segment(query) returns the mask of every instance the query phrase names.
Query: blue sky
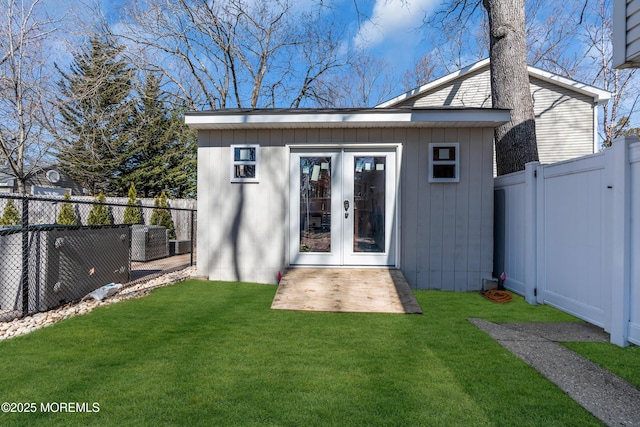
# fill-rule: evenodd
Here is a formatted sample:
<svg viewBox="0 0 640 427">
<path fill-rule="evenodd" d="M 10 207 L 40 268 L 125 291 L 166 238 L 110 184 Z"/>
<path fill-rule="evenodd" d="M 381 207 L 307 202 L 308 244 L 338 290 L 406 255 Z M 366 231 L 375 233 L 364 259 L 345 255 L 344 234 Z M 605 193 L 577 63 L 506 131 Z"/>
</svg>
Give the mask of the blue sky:
<svg viewBox="0 0 640 427">
<path fill-rule="evenodd" d="M 414 60 L 422 55 L 428 47 L 423 43 L 421 27 L 425 14 L 431 13 L 441 0 L 333 0 L 352 30 L 349 34 L 350 39 L 345 41 L 374 56 L 385 59 L 390 62 L 399 73 L 403 73 L 407 69 L 412 67 Z M 125 4 L 127 0 L 93 0 L 99 2 L 103 12 L 112 24 L 118 21 L 118 8 Z M 355 6 L 355 2 L 362 15 L 358 16 Z M 312 0 L 297 0 L 301 2 Z"/>
<path fill-rule="evenodd" d="M 425 38 L 434 34 L 429 34 L 429 29 L 424 26 L 424 19 L 431 16 L 441 3 L 441 0 L 324 0 L 324 5 L 331 5 L 340 12 L 347 25 L 345 44 L 357 47 L 360 51 L 385 60 L 397 81 L 398 93 L 404 92 L 404 88 L 400 84 L 403 74 L 408 70 L 413 69 L 414 62 L 423 55 L 434 52 L 434 46 Z M 118 9 L 131 0 L 42 0 L 49 10 L 57 14 L 73 5 L 81 10 L 88 11 L 91 4 L 98 4 L 111 24 L 118 24 Z M 434 77 L 439 77 L 445 72 L 452 72 L 459 68 L 469 65 L 486 55 L 486 48 L 471 46 L 463 47 L 461 57 L 457 58 L 451 56 L 451 52 L 432 56 L 440 68 Z M 317 4 L 318 0 L 292 0 L 297 7 L 302 7 L 306 4 Z M 545 14 L 538 13 L 535 19 L 545 19 Z M 60 46 L 60 54 L 64 53 L 65 46 Z M 446 58 L 446 63 L 442 62 L 441 58 Z M 250 2 L 261 0 L 244 0 Z M 588 84 L 594 83 L 584 80 Z"/>
<path fill-rule="evenodd" d="M 348 29 L 343 43 L 356 47 L 362 52 L 385 60 L 395 79 L 393 95 L 402 93 L 405 89 L 402 83 L 402 77 L 407 70 L 413 69 L 414 62 L 424 54 L 433 54 L 432 58 L 440 68 L 436 72 L 436 77 L 468 65 L 486 55 L 486 46 L 475 46 L 469 37 L 464 41 L 470 44 L 461 48 L 460 57 L 451 56 L 452 52 L 447 51 L 438 56 L 437 52 L 442 46 L 434 46 L 425 37 L 434 35 L 424 25 L 425 17 L 430 17 L 440 4 L 442 0 L 323 0 L 325 5 L 331 5 L 341 12 Z M 92 9 L 91 4 L 98 4 L 111 24 L 117 24 L 119 8 L 128 1 L 140 0 L 41 0 L 53 16 L 59 16 L 71 7 L 87 12 Z M 63 41 L 53 47 L 52 52 L 56 62 L 63 63 L 70 58 L 70 49 L 78 47 Z M 575 51 L 579 54 L 582 41 L 576 38 L 564 47 L 564 53 Z M 600 83 L 576 75 L 575 79 L 604 88 Z M 567 0 L 565 9 L 585 4 L 577 0 Z M 294 0 L 297 8 L 319 0 Z M 589 7 L 586 11 L 585 19 L 589 19 L 595 4 L 589 3 Z M 594 65 L 588 61 L 584 64 L 587 72 L 595 70 Z M 537 10 L 536 19 L 544 20 L 547 15 Z M 633 114 L 633 125 L 637 126 L 637 114 Z M 551 71 L 557 71 L 541 64 L 535 64 Z M 623 107 L 634 100 L 623 100 Z M 562 9 L 554 9 L 556 14 L 562 15 Z M 477 24 L 473 31 L 479 31 Z M 84 34 L 80 28 L 79 37 Z M 361 13 L 356 12 L 356 4 Z M 249 2 L 261 0 L 243 0 Z M 542 32 L 546 28 L 541 26 Z M 538 4 L 530 0 L 532 4 Z"/>
<path fill-rule="evenodd" d="M 359 27 L 359 29 L 351 41 L 363 49 L 372 49 L 382 55 L 397 53 L 400 46 L 411 53 L 421 39 L 420 34 L 416 30 L 421 26 L 423 17 L 426 13 L 432 12 L 435 6 L 439 4 L 441 0 L 335 0 L 340 11 L 346 14 L 346 18 Z M 103 10 L 110 19 L 117 20 L 117 9 L 127 2 L 125 0 L 99 0 Z M 356 1 L 359 10 L 371 19 L 363 21 L 359 20 L 355 7 Z"/>
<path fill-rule="evenodd" d="M 430 17 L 443 0 L 323 0 L 325 4 L 331 5 L 341 12 L 349 30 L 344 42 L 356 47 L 363 52 L 386 60 L 394 71 L 401 74 L 413 67 L 414 62 L 423 55 L 432 52 L 434 46 L 424 37 L 436 35 L 435 33 L 430 34 L 424 23 L 425 16 Z M 139 0 L 42 0 L 49 11 L 56 15 L 74 6 L 81 11 L 89 11 L 93 4 L 98 5 L 111 24 L 118 24 L 118 9 L 129 1 L 134 2 Z M 450 51 L 444 54 L 448 64 L 439 64 L 451 72 L 470 64 L 486 55 L 485 48 L 465 46 L 461 58 L 453 58 Z M 318 0 L 292 0 L 297 7 L 304 7 L 304 4 L 317 4 Z M 434 56 L 436 62 L 441 56 Z M 356 5 L 361 13 L 357 14 Z M 260 0 L 243 0 L 249 2 Z"/>
<path fill-rule="evenodd" d="M 440 0 L 414 0 L 410 2 L 402 0 L 378 0 L 374 2 L 367 2 L 367 6 L 373 4 L 367 11 L 370 19 L 362 23 L 353 40 L 354 44 L 363 49 L 372 50 L 384 57 L 391 57 L 396 61 L 399 55 L 404 63 L 409 58 L 411 64 L 416 57 L 422 56 L 422 33 L 420 29 L 425 15 L 429 15 L 438 4 Z"/>
</svg>

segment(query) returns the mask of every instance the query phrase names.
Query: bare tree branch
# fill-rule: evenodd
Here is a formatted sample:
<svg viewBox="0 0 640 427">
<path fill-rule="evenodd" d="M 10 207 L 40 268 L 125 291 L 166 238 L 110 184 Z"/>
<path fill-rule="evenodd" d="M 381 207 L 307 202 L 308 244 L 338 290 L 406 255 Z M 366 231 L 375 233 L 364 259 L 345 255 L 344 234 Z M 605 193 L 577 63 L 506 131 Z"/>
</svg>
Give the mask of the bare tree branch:
<svg viewBox="0 0 640 427">
<path fill-rule="evenodd" d="M 0 20 L 0 157 L 7 163 L 16 179 L 19 192 L 26 193 L 25 181 L 40 168 L 43 161 L 50 155 L 54 141 L 49 132 L 48 125 L 52 123 L 51 84 L 48 72 L 45 44 L 46 39 L 58 30 L 58 21 L 46 17 L 43 12 L 40 0 L 27 1 L 3 0 L 5 13 Z"/>
<path fill-rule="evenodd" d="M 318 76 L 336 69 L 340 45 L 329 37 L 325 25 L 335 11 L 321 4 L 310 8 L 301 6 L 292 0 L 270 0 L 259 2 L 244 0 L 230 0 L 223 2 L 211 2 L 207 0 L 150 0 L 144 3 L 132 3 L 126 11 L 119 35 L 130 46 L 129 53 L 138 67 L 160 72 L 178 100 L 192 109 L 211 109 L 235 107 L 261 107 L 278 103 L 299 105 L 314 98 L 318 92 L 310 86 L 319 84 Z M 314 54 L 310 55 L 310 44 L 321 42 L 325 48 L 317 48 Z M 309 20 L 314 13 L 322 19 Z"/>
</svg>

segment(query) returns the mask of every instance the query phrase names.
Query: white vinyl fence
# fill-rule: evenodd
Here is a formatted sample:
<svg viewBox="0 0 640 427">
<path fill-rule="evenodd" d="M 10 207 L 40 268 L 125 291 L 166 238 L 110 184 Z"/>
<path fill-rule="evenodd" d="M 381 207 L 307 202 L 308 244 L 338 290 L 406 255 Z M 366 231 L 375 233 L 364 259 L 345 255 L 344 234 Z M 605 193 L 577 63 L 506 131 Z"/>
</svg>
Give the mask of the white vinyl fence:
<svg viewBox="0 0 640 427">
<path fill-rule="evenodd" d="M 611 334 L 611 342 L 624 347 L 629 343 L 640 344 L 640 145 L 636 136 L 616 139 L 612 148 L 592 155 L 548 165 L 542 165 L 537 162 L 528 164 L 525 171 L 495 178 L 495 241 L 494 274 L 506 273 L 505 287 L 524 296 L 530 304 L 542 303 L 551 305 L 601 327 Z"/>
</svg>

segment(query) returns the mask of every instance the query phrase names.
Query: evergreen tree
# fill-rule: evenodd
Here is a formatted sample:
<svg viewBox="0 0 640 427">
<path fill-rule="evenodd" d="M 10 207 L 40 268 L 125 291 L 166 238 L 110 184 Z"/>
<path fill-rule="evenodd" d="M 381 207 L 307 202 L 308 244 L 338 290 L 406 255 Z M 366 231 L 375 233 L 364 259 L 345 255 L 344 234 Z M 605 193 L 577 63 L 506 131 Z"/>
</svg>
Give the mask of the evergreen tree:
<svg viewBox="0 0 640 427">
<path fill-rule="evenodd" d="M 181 128 L 181 150 L 174 158 L 176 161 L 174 167 L 171 168 L 172 185 L 168 183 L 167 187 L 172 197 L 177 198 L 191 198 L 195 199 L 197 195 L 197 131 L 186 126 L 184 122 L 184 118 L 177 110 L 174 114 L 173 119 Z"/>
<path fill-rule="evenodd" d="M 119 166 L 126 155 L 123 149 L 129 138 L 129 124 L 133 110 L 133 103 L 130 96 L 133 71 L 129 64 L 120 58 L 122 47 L 116 44 L 109 35 L 92 34 L 87 51 L 75 54 L 69 72 L 65 73 L 57 67 L 61 74 L 59 107 L 66 137 L 62 138 L 63 148 L 58 156 L 61 166 L 70 177 L 94 194 L 104 191 L 112 191 L 119 174 Z"/>
<path fill-rule="evenodd" d="M 136 189 L 134 183 L 131 183 L 128 192 L 128 198 L 127 205 L 124 210 L 123 219 L 123 224 L 142 224 L 142 219 L 141 211 L 137 203 L 137 194 Z"/>
<path fill-rule="evenodd" d="M 104 204 L 106 200 L 104 193 L 100 192 L 98 196 L 94 198 L 95 203 L 93 204 L 88 216 L 87 223 L 89 225 L 111 225 L 111 221 L 108 209 Z"/>
<path fill-rule="evenodd" d="M 79 225 L 76 215 L 73 208 L 72 204 L 69 202 L 71 198 L 68 192 L 64 196 L 65 201 L 61 204 L 61 208 L 59 213 L 57 217 L 57 223 L 63 225 Z"/>
<path fill-rule="evenodd" d="M 166 101 L 166 94 L 162 92 L 160 85 L 161 81 L 156 74 L 151 73 L 146 76 L 143 88 L 140 92 L 138 104 L 135 114 L 132 119 L 132 137 L 127 146 L 128 159 L 121 163 L 120 176 L 121 187 L 132 181 L 140 193 L 145 197 L 154 197 L 159 195 L 166 189 L 172 198 L 195 197 L 196 163 L 197 144 L 195 131 L 187 127 L 181 114 L 174 109 L 170 108 Z"/>
<path fill-rule="evenodd" d="M 12 199 L 8 199 L 3 212 L 3 215 L 0 219 L 0 225 L 11 226 L 17 225 L 21 223 L 20 215 Z"/>
<path fill-rule="evenodd" d="M 154 208 L 151 217 L 150 221 L 150 225 L 156 225 L 163 226 L 168 229 L 169 239 L 175 239 L 176 237 L 175 231 L 173 223 L 172 218 L 168 209 L 168 204 L 166 195 L 164 191 L 154 199 Z"/>
</svg>

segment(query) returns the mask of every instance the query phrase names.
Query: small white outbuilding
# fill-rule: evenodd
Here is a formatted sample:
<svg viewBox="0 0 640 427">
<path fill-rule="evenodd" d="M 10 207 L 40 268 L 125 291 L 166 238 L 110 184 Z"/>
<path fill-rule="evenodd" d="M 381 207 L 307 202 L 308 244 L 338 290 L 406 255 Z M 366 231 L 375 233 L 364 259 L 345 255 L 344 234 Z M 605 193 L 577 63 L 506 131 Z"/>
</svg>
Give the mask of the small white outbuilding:
<svg viewBox="0 0 640 427">
<path fill-rule="evenodd" d="M 487 108 L 404 108 L 364 109 L 236 109 L 187 113 L 186 123 L 198 132 L 198 274 L 213 280 L 276 283 L 280 274 L 289 267 L 346 266 L 376 266 L 400 269 L 413 289 L 481 290 L 482 280 L 492 277 L 493 241 L 493 139 L 495 127 L 510 120 L 510 111 Z"/>
</svg>

